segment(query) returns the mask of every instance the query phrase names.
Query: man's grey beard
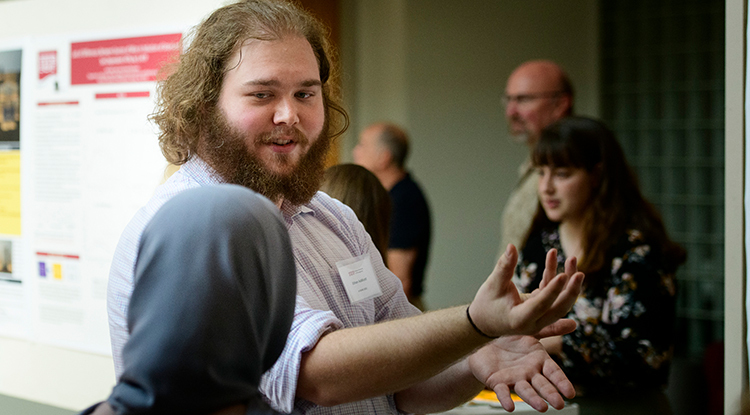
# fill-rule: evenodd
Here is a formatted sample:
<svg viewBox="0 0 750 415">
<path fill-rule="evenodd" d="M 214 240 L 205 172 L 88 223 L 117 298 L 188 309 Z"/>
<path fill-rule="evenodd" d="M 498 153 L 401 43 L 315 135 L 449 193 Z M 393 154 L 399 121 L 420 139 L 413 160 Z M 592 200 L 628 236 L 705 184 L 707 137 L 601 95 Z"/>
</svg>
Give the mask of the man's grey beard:
<svg viewBox="0 0 750 415">
<path fill-rule="evenodd" d="M 508 136 L 512 142 L 519 144 L 523 144 L 532 148 L 534 147 L 539 138 L 530 131 L 525 129 L 517 133 L 514 133 L 509 125 L 508 130 Z"/>
<path fill-rule="evenodd" d="M 205 161 L 227 182 L 247 187 L 267 197 L 275 203 L 282 199 L 287 200 L 295 205 L 307 204 L 317 191 L 322 181 L 325 168 L 325 160 L 332 140 L 327 135 L 327 122 L 323 128 L 323 132 L 313 143 L 305 154 L 301 156 L 297 165 L 289 174 L 278 174 L 268 169 L 255 153 L 248 149 L 245 135 L 228 125 L 220 110 L 216 109 L 198 146 L 198 155 Z M 298 130 L 294 129 L 299 145 L 307 141 Z M 268 139 L 264 133 L 253 138 L 253 143 Z"/>
<path fill-rule="evenodd" d="M 514 134 L 512 131 L 509 131 L 509 135 L 512 141 L 519 144 L 527 144 L 527 146 L 531 139 L 531 138 L 528 132 L 526 131 Z"/>
</svg>

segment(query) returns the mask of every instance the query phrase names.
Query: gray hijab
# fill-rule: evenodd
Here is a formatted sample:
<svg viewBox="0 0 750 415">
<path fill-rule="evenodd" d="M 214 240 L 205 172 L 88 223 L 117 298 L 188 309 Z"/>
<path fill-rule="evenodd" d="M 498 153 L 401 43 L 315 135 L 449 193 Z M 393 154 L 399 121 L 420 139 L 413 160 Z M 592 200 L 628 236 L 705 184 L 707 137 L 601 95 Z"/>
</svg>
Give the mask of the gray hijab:
<svg viewBox="0 0 750 415">
<path fill-rule="evenodd" d="M 248 413 L 271 413 L 258 392 L 261 375 L 273 365 L 284 347 L 293 316 L 296 288 L 295 268 L 289 238 L 278 209 L 267 199 L 243 187 L 232 185 L 220 185 L 188 190 L 172 198 L 156 213 L 142 235 L 135 271 L 135 285 L 128 312 L 129 339 L 123 350 L 124 370 L 108 401 L 118 414 L 194 414 L 209 413 L 231 405 L 248 404 Z"/>
</svg>

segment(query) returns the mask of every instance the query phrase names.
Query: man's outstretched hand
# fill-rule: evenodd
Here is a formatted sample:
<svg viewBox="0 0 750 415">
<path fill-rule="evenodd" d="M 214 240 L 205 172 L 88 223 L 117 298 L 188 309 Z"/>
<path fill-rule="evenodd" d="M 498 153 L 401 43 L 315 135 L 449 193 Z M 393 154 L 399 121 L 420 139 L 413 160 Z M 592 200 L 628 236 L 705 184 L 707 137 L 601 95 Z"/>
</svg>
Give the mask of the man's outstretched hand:
<svg viewBox="0 0 750 415">
<path fill-rule="evenodd" d="M 541 287 L 531 294 L 522 298 L 512 281 L 518 256 L 514 246 L 510 244 L 493 271 L 477 293 L 469 311 L 477 327 L 486 334 L 499 337 L 470 356 L 469 365 L 475 377 L 496 393 L 501 404 L 507 411 L 513 411 L 515 406 L 510 396 L 511 389 L 536 410 L 542 412 L 548 409 L 547 402 L 558 410 L 564 407 L 563 397 L 571 398 L 576 395 L 573 386 L 559 367 L 551 358 L 539 341 L 542 337 L 563 335 L 572 331 L 577 327 L 572 320 L 563 319 L 580 295 L 583 274 L 577 271 L 575 257 L 566 261 L 565 272 L 555 275 L 557 264 L 557 251 L 552 249 L 547 255 Z"/>
<path fill-rule="evenodd" d="M 572 399 L 575 395 L 574 387 L 556 363 L 549 356 L 537 338 L 530 336 L 515 335 L 502 337 L 486 345 L 470 356 L 469 365 L 476 378 L 495 392 L 503 408 L 508 411 L 512 411 L 516 408 L 510 395 L 511 389 L 537 411 L 543 412 L 548 409 L 546 401 L 556 409 L 562 409 L 564 405 L 563 396 Z"/>
<path fill-rule="evenodd" d="M 470 307 L 469 311 L 473 321 L 482 332 L 494 337 L 519 334 L 536 335 L 543 329 L 566 315 L 577 299 L 581 289 L 583 274 L 577 271 L 574 258 L 568 259 L 564 272 L 554 276 L 558 254 L 555 249 L 548 251 L 541 287 L 523 300 L 512 280 L 518 257 L 517 251 L 513 245 L 509 245 L 499 260 L 493 271 L 478 291 Z"/>
</svg>

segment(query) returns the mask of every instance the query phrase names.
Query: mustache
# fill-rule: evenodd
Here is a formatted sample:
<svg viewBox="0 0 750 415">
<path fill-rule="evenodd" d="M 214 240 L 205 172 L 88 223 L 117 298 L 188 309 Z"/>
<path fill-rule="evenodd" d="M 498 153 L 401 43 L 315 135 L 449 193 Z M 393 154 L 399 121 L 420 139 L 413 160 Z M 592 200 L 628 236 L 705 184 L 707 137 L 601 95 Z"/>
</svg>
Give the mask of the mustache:
<svg viewBox="0 0 750 415">
<path fill-rule="evenodd" d="M 271 132 L 262 133 L 257 136 L 256 142 L 260 144 L 270 144 L 279 140 L 286 139 L 290 139 L 297 144 L 306 145 L 309 140 L 303 133 L 293 126 L 280 126 L 275 128 Z"/>
</svg>

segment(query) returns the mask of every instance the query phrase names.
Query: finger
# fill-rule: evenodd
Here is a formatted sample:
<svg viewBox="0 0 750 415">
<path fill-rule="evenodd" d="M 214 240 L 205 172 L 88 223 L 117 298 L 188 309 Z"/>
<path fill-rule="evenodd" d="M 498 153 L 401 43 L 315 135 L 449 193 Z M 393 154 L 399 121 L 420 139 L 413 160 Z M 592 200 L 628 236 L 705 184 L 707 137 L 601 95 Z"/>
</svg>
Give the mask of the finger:
<svg viewBox="0 0 750 415">
<path fill-rule="evenodd" d="M 569 278 L 566 274 L 560 274 L 549 282 L 546 287 L 540 289 L 533 295 L 526 299 L 526 301 L 521 305 L 528 307 L 527 311 L 531 313 L 538 318 L 548 311 L 550 307 L 554 304 L 561 292 L 566 288 Z M 555 320 L 551 320 L 538 327 L 540 328 L 553 322 Z"/>
<path fill-rule="evenodd" d="M 583 273 L 578 272 L 571 277 L 567 282 L 566 286 L 556 298 L 554 302 L 545 313 L 538 321 L 541 326 L 546 326 L 567 315 L 570 311 L 580 295 L 582 283 L 584 278 Z M 566 274 L 560 274 L 561 277 Z"/>
<path fill-rule="evenodd" d="M 567 318 L 562 318 L 543 328 L 534 336 L 538 339 L 546 338 L 547 337 L 558 336 L 570 333 L 576 329 L 577 325 L 575 321 Z"/>
<path fill-rule="evenodd" d="M 506 411 L 511 412 L 515 409 L 514 403 L 511 397 L 509 388 L 505 383 L 500 383 L 494 387 L 494 391 L 498 399 L 502 406 Z"/>
<path fill-rule="evenodd" d="M 573 257 L 567 259 L 565 265 L 565 273 L 569 275 L 573 275 L 574 274 L 578 271 L 577 266 L 577 258 L 573 256 Z"/>
<path fill-rule="evenodd" d="M 514 387 L 515 392 L 520 397 L 534 409 L 540 412 L 545 412 L 548 408 L 546 402 L 540 397 L 535 389 L 526 381 L 522 381 L 516 383 Z"/>
<path fill-rule="evenodd" d="M 574 398 L 576 394 L 574 387 L 562 370 L 551 358 L 544 363 L 542 371 L 544 375 L 556 388 L 564 396 L 569 399 Z"/>
<path fill-rule="evenodd" d="M 533 387 L 541 397 L 543 399 L 550 405 L 556 409 L 562 409 L 564 406 L 564 401 L 553 384 L 542 374 L 536 374 L 532 379 L 531 383 Z"/>
<path fill-rule="evenodd" d="M 577 272 L 571 276 L 561 294 L 557 297 L 556 302 L 551 308 L 558 308 L 558 307 L 566 313 L 571 310 L 573 305 L 577 300 L 581 292 L 584 278 L 584 274 L 580 272 Z"/>
<path fill-rule="evenodd" d="M 545 269 L 543 273 L 542 280 L 540 284 L 540 288 L 544 288 L 554 277 L 557 273 L 557 253 L 556 249 L 551 249 L 546 256 L 545 265 Z"/>
</svg>

